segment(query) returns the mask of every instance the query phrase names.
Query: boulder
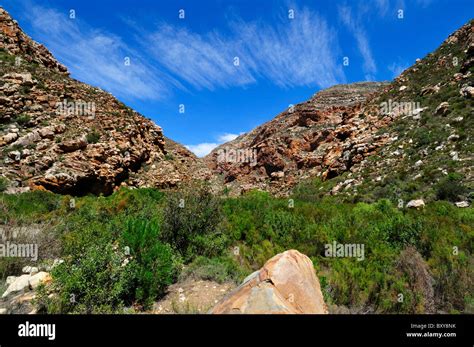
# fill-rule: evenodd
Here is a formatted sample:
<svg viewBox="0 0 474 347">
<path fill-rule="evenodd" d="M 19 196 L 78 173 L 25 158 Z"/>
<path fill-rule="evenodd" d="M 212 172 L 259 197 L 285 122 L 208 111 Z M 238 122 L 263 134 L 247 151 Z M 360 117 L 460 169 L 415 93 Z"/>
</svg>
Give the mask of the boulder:
<svg viewBox="0 0 474 347">
<path fill-rule="evenodd" d="M 278 172 L 273 172 L 271 173 L 271 177 L 274 178 L 278 179 L 279 178 L 283 178 L 285 174 L 284 173 L 283 171 L 276 171 Z"/>
<path fill-rule="evenodd" d="M 18 134 L 14 132 L 10 133 L 9 133 L 3 136 L 0 142 L 1 147 L 2 146 L 10 143 L 14 141 L 18 138 Z"/>
<path fill-rule="evenodd" d="M 423 199 L 415 199 L 417 200 L 412 200 L 407 203 L 406 207 L 409 208 L 413 208 L 418 209 L 426 207 Z"/>
<path fill-rule="evenodd" d="M 39 271 L 37 267 L 30 266 L 26 266 L 22 268 L 22 272 L 25 274 L 30 274 L 32 275 L 38 273 L 38 271 Z"/>
<path fill-rule="evenodd" d="M 435 114 L 444 116 L 448 113 L 449 109 L 449 105 L 450 106 L 448 102 L 443 102 L 439 104 L 435 111 Z"/>
<path fill-rule="evenodd" d="M 49 282 L 50 280 L 51 282 L 51 277 L 49 273 L 43 271 L 38 273 L 37 273 L 29 278 L 29 287 L 32 289 L 36 289 L 40 284 Z"/>
<path fill-rule="evenodd" d="M 6 279 L 6 284 L 7 286 L 14 282 L 17 277 L 15 276 L 8 276 Z"/>
<path fill-rule="evenodd" d="M 295 250 L 290 250 L 279 254 L 268 260 L 263 267 L 246 278 L 239 287 L 221 300 L 210 312 L 214 314 L 226 314 L 230 313 L 245 314 L 327 314 L 327 308 L 321 290 L 319 281 L 316 276 L 312 261 L 306 256 Z"/>
<path fill-rule="evenodd" d="M 459 201 L 461 202 L 456 202 L 455 205 L 459 208 L 465 208 L 469 207 L 469 202 L 467 201 Z"/>
<path fill-rule="evenodd" d="M 29 288 L 29 283 L 30 275 L 26 274 L 18 277 L 8 286 L 7 290 L 3 293 L 2 298 L 3 298 L 7 297 L 10 293 L 21 291 Z"/>
<path fill-rule="evenodd" d="M 75 151 L 77 150 L 86 148 L 88 143 L 85 137 L 81 137 L 81 138 L 74 140 L 65 141 L 61 143 L 58 145 L 61 150 L 66 153 Z"/>
<path fill-rule="evenodd" d="M 469 98 L 474 96 L 474 87 L 470 86 L 463 86 L 460 90 L 460 94 L 464 97 Z"/>
<path fill-rule="evenodd" d="M 42 271 L 36 273 L 30 274 L 30 273 L 19 276 L 20 277 L 8 276 L 6 284 L 9 285 L 7 289 L 3 294 L 2 299 L 8 296 L 12 293 L 23 291 L 33 290 L 37 288 L 41 283 L 48 283 L 51 279 L 51 275 L 47 272 Z M 37 271 L 37 267 L 26 267 L 22 270 L 31 270 L 31 272 Z"/>
</svg>

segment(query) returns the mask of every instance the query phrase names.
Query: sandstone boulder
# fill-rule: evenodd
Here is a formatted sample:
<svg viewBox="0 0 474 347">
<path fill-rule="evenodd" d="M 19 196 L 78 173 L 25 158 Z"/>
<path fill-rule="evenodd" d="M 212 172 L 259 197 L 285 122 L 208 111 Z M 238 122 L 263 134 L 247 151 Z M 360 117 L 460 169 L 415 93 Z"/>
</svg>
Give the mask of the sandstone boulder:
<svg viewBox="0 0 474 347">
<path fill-rule="evenodd" d="M 35 289 L 42 283 L 47 283 L 51 281 L 51 275 L 47 272 L 42 271 L 40 272 L 29 272 L 28 274 L 24 274 L 18 277 L 12 276 L 8 276 L 6 283 L 8 287 L 4 293 L 2 294 L 2 298 L 7 298 L 10 294 L 18 292 L 27 292 Z M 38 269 L 35 267 L 30 267 L 33 271 Z M 24 270 L 31 270 L 26 268 L 25 266 Z"/>
<path fill-rule="evenodd" d="M 6 297 L 11 293 L 24 290 L 25 289 L 29 288 L 29 281 L 30 275 L 25 274 L 18 277 L 8 286 L 7 290 L 3 293 L 2 298 Z"/>
<path fill-rule="evenodd" d="M 449 105 L 450 106 L 448 102 L 443 102 L 439 104 L 435 111 L 435 114 L 444 116 L 448 113 L 449 109 Z"/>
<path fill-rule="evenodd" d="M 318 278 L 316 277 L 312 261 L 306 256 L 295 250 L 290 250 L 279 254 L 270 259 L 260 270 L 247 277 L 241 285 L 218 303 L 210 312 L 214 314 L 226 314 L 230 313 L 245 314 L 326 314 L 327 310 L 321 290 Z"/>
<path fill-rule="evenodd" d="M 52 279 L 50 274 L 46 272 L 42 271 L 43 272 L 39 272 L 29 278 L 29 287 L 34 290 L 35 289 L 41 284 L 50 282 L 51 280 Z"/>
<path fill-rule="evenodd" d="M 417 200 L 412 200 L 407 203 L 406 207 L 409 208 L 413 208 L 418 209 L 426 207 L 423 199 L 415 199 Z"/>
<path fill-rule="evenodd" d="M 474 96 L 474 87 L 470 86 L 463 86 L 460 90 L 460 94 L 464 97 L 469 98 Z"/>
</svg>

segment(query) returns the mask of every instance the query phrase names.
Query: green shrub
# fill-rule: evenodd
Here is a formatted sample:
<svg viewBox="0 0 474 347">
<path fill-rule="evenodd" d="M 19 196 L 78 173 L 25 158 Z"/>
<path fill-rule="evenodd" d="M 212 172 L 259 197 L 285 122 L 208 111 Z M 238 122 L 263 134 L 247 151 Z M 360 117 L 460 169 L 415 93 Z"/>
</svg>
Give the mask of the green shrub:
<svg viewBox="0 0 474 347">
<path fill-rule="evenodd" d="M 168 285 L 172 284 L 176 277 L 179 270 L 179 259 L 173 255 L 172 249 L 168 244 L 164 244 L 159 241 L 159 236 L 160 232 L 158 223 L 141 220 L 129 220 L 127 228 L 122 235 L 122 243 L 125 247 L 129 247 L 131 255 L 136 265 L 134 279 L 135 300 L 146 307 L 149 307 L 154 300 L 164 294 Z"/>
<path fill-rule="evenodd" d="M 94 130 L 86 135 L 86 139 L 89 144 L 94 144 L 98 142 L 99 142 L 100 138 L 100 133 L 95 130 Z"/>
<path fill-rule="evenodd" d="M 49 312 L 121 312 L 124 306 L 146 307 L 163 294 L 167 285 L 175 281 L 183 259 L 185 265 L 180 278 L 192 277 L 217 281 L 240 281 L 246 274 L 261 267 L 271 256 L 288 249 L 296 249 L 310 257 L 316 269 L 328 304 L 348 306 L 352 311 L 386 313 L 420 313 L 432 308 L 429 281 L 418 276 L 425 268 L 434 281 L 433 288 L 435 309 L 447 312 L 472 312 L 473 261 L 474 210 L 470 208 L 460 209 L 446 201 L 431 202 L 422 210 L 400 209 L 392 202 L 383 199 L 375 203 L 345 203 L 336 197 L 323 197 L 316 199 L 295 199 L 291 208 L 288 199 L 273 198 L 268 193 L 253 191 L 237 198 L 219 199 L 212 195 L 207 186 L 195 185 L 175 192 L 160 192 L 155 189 L 122 189 L 107 197 L 86 196 L 75 199 L 75 208 L 70 207 L 70 197 L 43 192 L 33 192 L 15 195 L 0 194 L 0 223 L 27 226 L 47 221 L 46 225 L 61 243 L 61 257 L 66 262 L 52 274 L 57 299 L 40 296 Z M 365 258 L 361 262 L 354 258 L 325 257 L 324 245 L 331 242 L 365 244 Z M 228 250 L 237 246 L 240 252 L 229 256 Z M 75 304 L 70 303 L 71 293 L 76 295 Z M 404 302 L 398 302 L 398 294 L 403 294 Z M 3 270 L 3 277 L 12 274 Z"/>
<path fill-rule="evenodd" d="M 456 174 L 450 174 L 445 178 L 437 185 L 436 190 L 436 196 L 437 200 L 445 200 L 453 202 L 457 202 L 461 197 L 467 193 L 466 187 L 462 185 L 460 176 Z"/>
<path fill-rule="evenodd" d="M 7 188 L 8 186 L 8 180 L 4 177 L 0 177 L 0 192 L 4 192 Z"/>
<path fill-rule="evenodd" d="M 15 120 L 20 126 L 24 126 L 28 124 L 31 120 L 31 117 L 29 115 L 25 114 L 21 114 L 15 118 Z"/>
<path fill-rule="evenodd" d="M 132 261 L 127 262 L 128 257 L 123 251 L 109 243 L 98 240 L 99 243 L 88 248 L 81 254 L 66 258 L 64 262 L 53 269 L 52 274 L 54 280 L 53 284 L 56 295 L 51 298 L 39 297 L 48 313 L 80 313 L 84 314 L 121 312 L 125 304 L 130 304 L 130 294 L 133 289 L 134 278 L 136 271 L 136 263 Z"/>
<path fill-rule="evenodd" d="M 161 237 L 163 241 L 170 244 L 176 250 L 180 253 L 186 262 L 191 261 L 196 255 L 211 256 L 218 255 L 226 244 L 226 236 L 217 230 L 222 218 L 219 199 L 212 194 L 208 185 L 202 183 L 196 182 L 188 186 L 182 188 L 176 192 L 170 192 L 167 197 L 163 213 L 163 230 Z"/>
</svg>

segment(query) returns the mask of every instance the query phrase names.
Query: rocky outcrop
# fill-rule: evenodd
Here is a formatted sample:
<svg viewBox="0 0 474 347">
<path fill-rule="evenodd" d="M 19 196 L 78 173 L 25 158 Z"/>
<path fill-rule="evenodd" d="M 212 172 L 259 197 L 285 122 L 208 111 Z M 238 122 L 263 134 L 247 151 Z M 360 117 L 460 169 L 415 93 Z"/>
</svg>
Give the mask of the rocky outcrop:
<svg viewBox="0 0 474 347">
<path fill-rule="evenodd" d="M 376 92 L 383 90 L 387 83 L 370 83 L 366 82 L 335 86 L 319 92 L 306 102 L 293 106 L 269 122 L 238 138 L 217 148 L 205 159 L 211 169 L 224 176 L 224 184 L 238 192 L 254 188 L 271 191 L 275 193 L 287 192 L 302 179 L 313 176 L 320 176 L 324 179 L 332 178 L 346 171 L 369 155 L 375 153 L 376 149 L 388 141 L 388 136 L 377 134 L 377 130 L 390 122 L 389 118 L 381 118 L 371 109 L 361 105 L 371 99 Z M 236 155 L 227 155 L 235 151 Z M 256 160 L 247 160 L 250 156 Z"/>
<path fill-rule="evenodd" d="M 23 274 L 19 276 L 7 276 L 6 283 L 7 288 L 0 299 L 0 314 L 29 314 L 36 313 L 36 310 L 33 304 L 33 301 L 36 297 L 35 290 L 42 284 L 46 285 L 52 281 L 50 273 L 43 271 L 39 271 L 38 267 L 27 266 L 23 268 Z"/>
<path fill-rule="evenodd" d="M 178 144 L 168 145 L 161 128 L 128 107 L 106 92 L 70 78 L 66 68 L 56 61 L 46 48 L 30 39 L 6 11 L 0 8 L 0 162 L 0 174 L 10 182 L 8 192 L 18 192 L 30 189 L 44 189 L 59 193 L 82 195 L 90 193 L 99 194 L 109 194 L 120 185 L 166 187 L 173 186 L 189 178 L 198 158 Z"/>
<path fill-rule="evenodd" d="M 258 271 L 249 276 L 238 288 L 227 296 L 212 309 L 210 313 L 217 314 L 235 313 L 240 314 L 326 314 L 328 309 L 325 304 L 318 279 L 315 274 L 313 264 L 308 257 L 295 250 L 289 250 L 273 257 Z"/>
</svg>

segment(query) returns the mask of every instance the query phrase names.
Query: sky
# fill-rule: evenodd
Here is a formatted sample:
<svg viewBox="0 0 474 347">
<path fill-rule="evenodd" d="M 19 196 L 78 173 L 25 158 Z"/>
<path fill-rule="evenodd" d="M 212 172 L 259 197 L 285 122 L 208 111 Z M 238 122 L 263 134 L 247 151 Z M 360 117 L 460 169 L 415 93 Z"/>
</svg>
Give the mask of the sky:
<svg viewBox="0 0 474 347">
<path fill-rule="evenodd" d="M 305 101 L 319 90 L 341 83 L 391 80 L 416 61 L 437 48 L 447 36 L 474 17 L 474 2 L 470 0 L 354 0 L 350 1 L 318 0 L 279 1 L 275 0 L 60 0 L 0 0 L 0 5 L 6 9 L 30 37 L 46 46 L 60 62 L 67 66 L 73 78 L 105 90 L 162 127 L 166 136 L 186 146 L 200 157 L 207 154 L 215 147 L 270 120 L 291 105 Z"/>
</svg>

